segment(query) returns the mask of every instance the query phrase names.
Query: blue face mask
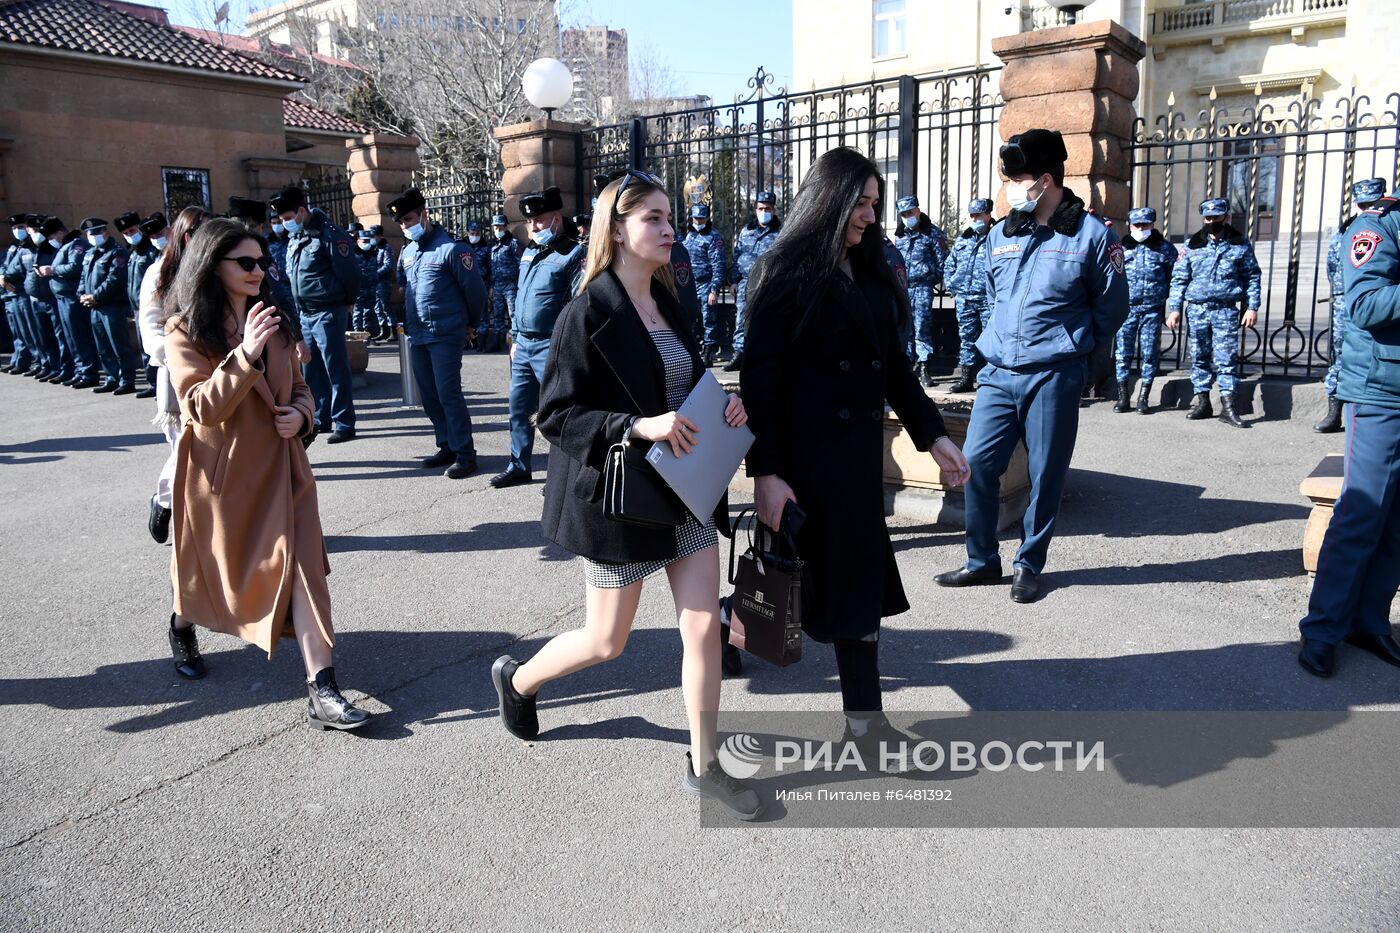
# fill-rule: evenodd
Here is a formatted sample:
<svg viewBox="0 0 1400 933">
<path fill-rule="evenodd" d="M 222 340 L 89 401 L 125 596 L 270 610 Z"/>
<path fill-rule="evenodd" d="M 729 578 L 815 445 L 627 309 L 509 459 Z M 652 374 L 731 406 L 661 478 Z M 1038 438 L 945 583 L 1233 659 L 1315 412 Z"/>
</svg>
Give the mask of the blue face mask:
<svg viewBox="0 0 1400 933">
<path fill-rule="evenodd" d="M 1007 196 L 1010 207 L 1014 210 L 1023 213 L 1033 213 L 1042 195 L 1031 197 L 1030 192 L 1035 187 L 1036 181 L 1023 188 L 1019 186 L 1007 189 Z"/>
<path fill-rule="evenodd" d="M 12 227 L 12 234 L 15 240 L 20 241 L 25 240 L 28 236 L 27 228 L 23 227 Z"/>
<path fill-rule="evenodd" d="M 285 226 L 280 221 L 272 223 L 272 230 L 275 234 L 279 235 L 283 233 Z"/>
<path fill-rule="evenodd" d="M 159 250 L 163 250 L 166 246 L 169 238 L 161 237 L 157 237 L 152 240 L 154 246 Z"/>
<path fill-rule="evenodd" d="M 767 226 L 774 220 L 774 213 L 771 211 L 757 211 L 756 214 L 757 220 L 760 225 Z"/>
<path fill-rule="evenodd" d="M 988 229 L 988 222 L 981 220 L 976 220 L 972 222 L 971 227 L 975 233 L 980 234 L 985 233 Z"/>
<path fill-rule="evenodd" d="M 531 234 L 532 241 L 539 247 L 546 247 L 553 239 L 556 235 L 552 229 L 547 228 L 542 230 L 536 231 Z"/>
<path fill-rule="evenodd" d="M 99 248 L 105 244 L 107 237 L 105 234 L 90 234 L 87 238 L 91 246 Z"/>
<path fill-rule="evenodd" d="M 425 231 L 421 222 L 403 229 L 404 234 L 411 240 L 416 242 L 424 235 Z"/>
<path fill-rule="evenodd" d="M 292 220 L 284 221 L 283 227 L 288 235 L 297 235 L 303 228 L 301 223 L 294 219 Z"/>
<path fill-rule="evenodd" d="M 921 219 L 919 215 L 915 214 L 910 216 L 904 217 L 902 219 L 905 228 L 912 231 L 917 229 Z"/>
<path fill-rule="evenodd" d="M 37 230 L 31 230 L 29 236 L 33 243 L 37 245 L 44 241 L 43 235 Z"/>
<path fill-rule="evenodd" d="M 137 245 L 142 241 L 143 237 L 141 233 L 138 231 L 128 235 L 123 235 L 129 245 Z"/>
</svg>

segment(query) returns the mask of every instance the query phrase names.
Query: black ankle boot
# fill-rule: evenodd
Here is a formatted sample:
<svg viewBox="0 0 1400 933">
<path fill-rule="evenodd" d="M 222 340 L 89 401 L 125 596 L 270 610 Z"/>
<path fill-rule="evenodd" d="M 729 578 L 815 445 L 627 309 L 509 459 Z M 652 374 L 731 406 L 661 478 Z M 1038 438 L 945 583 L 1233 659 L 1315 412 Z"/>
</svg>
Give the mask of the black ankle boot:
<svg viewBox="0 0 1400 933">
<path fill-rule="evenodd" d="M 921 385 L 926 388 L 934 387 L 935 383 L 935 377 L 932 366 L 930 361 L 925 361 L 920 364 L 919 373 Z"/>
<path fill-rule="evenodd" d="M 1222 395 L 1221 400 L 1221 412 L 1218 419 L 1237 428 L 1246 428 L 1247 424 L 1241 419 L 1235 409 L 1235 398 L 1231 395 Z"/>
<path fill-rule="evenodd" d="M 1117 413 L 1128 413 L 1131 409 L 1131 395 L 1130 388 L 1127 382 L 1119 382 L 1117 385 L 1117 400 L 1114 406 L 1113 411 Z"/>
<path fill-rule="evenodd" d="M 357 729 L 370 719 L 371 714 L 355 707 L 341 694 L 336 683 L 333 667 L 325 667 L 314 678 L 307 681 L 309 697 L 308 706 L 308 720 L 313 727 L 322 730 L 328 729 L 347 730 Z"/>
<path fill-rule="evenodd" d="M 1186 417 L 1189 420 L 1200 420 L 1212 417 L 1213 413 L 1209 393 L 1205 392 L 1195 394 L 1189 411 Z"/>
<path fill-rule="evenodd" d="M 199 650 L 193 626 L 183 629 L 175 629 L 175 614 L 171 613 L 168 637 L 177 673 L 188 679 L 199 679 L 205 676 L 207 669 Z"/>
<path fill-rule="evenodd" d="M 1335 433 L 1342 430 L 1343 402 L 1334 396 L 1328 398 L 1328 409 L 1326 415 L 1312 427 L 1315 433 Z"/>
<path fill-rule="evenodd" d="M 971 366 L 964 366 L 960 364 L 953 373 L 953 382 L 947 390 L 951 393 L 964 393 L 972 391 L 975 385 L 975 369 Z"/>
<path fill-rule="evenodd" d="M 1149 414 L 1151 409 L 1149 399 L 1151 387 L 1151 382 L 1143 382 L 1141 386 L 1136 408 L 1137 412 L 1144 415 Z"/>
</svg>

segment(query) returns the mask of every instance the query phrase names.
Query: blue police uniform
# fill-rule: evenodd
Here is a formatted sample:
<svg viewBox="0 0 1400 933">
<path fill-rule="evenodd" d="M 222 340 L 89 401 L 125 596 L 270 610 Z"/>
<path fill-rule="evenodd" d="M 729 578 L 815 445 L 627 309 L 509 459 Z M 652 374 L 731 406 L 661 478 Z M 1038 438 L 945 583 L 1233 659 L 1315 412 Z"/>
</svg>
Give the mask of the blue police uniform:
<svg viewBox="0 0 1400 933">
<path fill-rule="evenodd" d="M 776 242 L 781 229 L 781 222 L 775 215 L 768 225 L 762 225 L 755 220 L 746 226 L 737 239 L 734 255 L 732 280 L 736 287 L 737 319 L 733 339 L 733 350 L 736 356 L 743 352 L 747 322 L 746 311 L 746 288 L 748 277 L 757 261 Z"/>
<path fill-rule="evenodd" d="M 12 308 L 23 346 L 29 357 L 30 366 L 24 368 L 40 376 L 46 376 L 54 371 L 51 367 L 57 364 L 53 355 L 56 349 L 44 341 L 39 324 L 39 316 L 34 310 L 25 285 L 33 268 L 34 250 L 31 241 L 26 233 L 25 239 L 8 248 L 3 268 L 0 272 L 13 291 L 7 291 L 8 305 Z"/>
<path fill-rule="evenodd" d="M 1031 215 L 1015 211 L 992 228 L 987 241 L 989 318 L 976 346 L 988 363 L 982 371 L 964 450 L 972 472 L 966 490 L 967 571 L 1000 568 L 997 538 L 1000 481 L 1018 441 L 1026 442 L 1031 490 L 1015 564 L 1038 574 L 1043 570 L 1076 437 L 1082 391 L 1089 374 L 1091 355 L 1108 353 L 1113 336 L 1128 312 L 1128 292 L 1122 247 L 1116 235 L 1086 210 L 1084 202 L 1068 189 L 1045 227 Z"/>
<path fill-rule="evenodd" d="M 376 309 L 378 298 L 377 293 L 380 258 L 377 244 L 372 237 L 355 237 L 356 262 L 359 273 L 359 291 L 352 318 L 352 327 L 354 331 L 368 332 L 377 321 Z"/>
<path fill-rule="evenodd" d="M 959 366 L 968 369 L 979 365 L 975 346 L 989 311 L 986 299 L 986 278 L 987 260 L 985 248 L 991 225 L 988 223 L 979 230 L 974 226 L 966 227 L 952 245 L 944 262 L 943 279 L 944 287 L 954 298 L 959 336 Z M 991 213 L 992 203 L 989 199 L 976 199 L 968 204 L 968 214 Z"/>
<path fill-rule="evenodd" d="M 121 391 L 133 390 L 137 357 L 131 342 L 128 324 L 129 301 L 127 291 L 129 255 L 109 234 L 101 246 L 90 246 L 83 255 L 79 294 L 93 295 L 96 303 L 90 310 L 92 327 L 96 346 L 105 374 L 104 386 Z"/>
<path fill-rule="evenodd" d="M 518 278 L 520 269 L 520 243 L 508 230 L 491 246 L 491 263 L 494 273 L 491 289 L 491 312 L 487 327 L 487 332 L 493 336 L 493 344 L 496 337 L 502 337 L 508 332 L 516 303 Z M 501 224 L 506 223 L 503 215 L 495 219 Z"/>
<path fill-rule="evenodd" d="M 483 235 L 481 225 L 475 221 L 468 225 L 467 237 L 462 241 L 475 255 L 476 267 L 483 282 L 488 289 L 493 285 L 492 250 L 493 244 Z M 473 234 L 479 238 L 476 244 L 471 243 L 470 238 Z"/>
<path fill-rule="evenodd" d="M 350 371 L 345 336 L 349 312 L 359 296 L 359 272 L 351 240 L 318 209 L 312 209 L 306 226 L 288 239 L 287 264 L 292 293 L 300 318 L 303 337 L 312 357 L 306 368 L 306 380 L 317 402 L 318 429 L 354 434 L 355 418 Z"/>
<path fill-rule="evenodd" d="M 56 357 L 55 367 L 52 371 L 52 381 L 70 381 L 75 373 L 75 359 L 64 332 L 61 315 L 52 287 L 51 277 L 41 276 L 37 271 L 42 267 L 51 267 L 58 250 L 46 240 L 42 240 L 36 245 L 33 263 L 26 277 L 25 288 L 30 300 L 31 307 L 45 333 L 45 341 L 51 343 Z"/>
<path fill-rule="evenodd" d="M 1350 315 L 1342 353 L 1336 394 L 1346 402 L 1347 447 L 1343 486 L 1322 542 L 1307 611 L 1299 626 L 1303 637 L 1331 648 L 1346 639 L 1372 650 L 1392 646 L 1390 608 L 1400 582 L 1400 423 L 1400 200 L 1384 197 L 1360 213 L 1350 225 L 1342 268 L 1344 295 Z M 1309 646 L 1305 640 L 1300 660 L 1312 673 L 1331 673 L 1330 656 L 1323 670 L 1306 659 Z"/>
<path fill-rule="evenodd" d="M 1330 239 L 1326 260 L 1326 268 L 1331 291 L 1331 317 L 1330 342 L 1332 359 L 1324 378 L 1324 385 L 1329 398 L 1335 398 L 1341 357 L 1349 322 L 1342 278 L 1342 266 L 1350 239 L 1348 229 L 1355 220 L 1355 214 L 1345 220 Z M 1381 198 L 1385 192 L 1385 181 L 1381 177 L 1355 182 L 1351 188 L 1352 198 L 1360 210 Z"/>
<path fill-rule="evenodd" d="M 154 247 L 149 235 L 143 235 L 142 240 L 129 248 L 128 285 L 128 301 L 131 317 L 134 321 L 139 319 L 141 285 L 145 272 L 159 257 L 161 251 Z M 137 340 L 136 349 L 149 386 L 155 386 L 156 370 L 152 365 L 141 341 Z"/>
<path fill-rule="evenodd" d="M 75 387 L 87 388 L 96 385 L 100 364 L 92 326 L 91 313 L 78 300 L 83 258 L 88 248 L 88 242 L 80 235 L 76 235 L 60 247 L 54 258 L 51 285 L 60 313 L 65 334 L 72 349 L 75 363 L 74 382 Z"/>
<path fill-rule="evenodd" d="M 1129 314 L 1115 340 L 1115 375 L 1120 387 L 1120 404 L 1125 404 L 1123 388 L 1130 378 L 1130 363 L 1135 354 L 1140 358 L 1142 405 L 1155 378 L 1160 352 L 1160 335 L 1174 267 L 1177 260 L 1177 249 L 1155 229 L 1145 238 L 1139 241 L 1131 233 L 1123 239 L 1129 294 Z M 1155 209 L 1141 207 L 1130 212 L 1129 221 L 1134 224 L 1155 223 Z"/>
<path fill-rule="evenodd" d="M 486 309 L 487 292 L 477 267 L 477 254 L 467 243 L 457 242 L 440 226 L 435 226 L 417 241 L 407 242 L 401 253 L 396 277 L 404 290 L 405 326 L 414 378 L 425 410 L 432 423 L 438 449 L 455 453 L 459 462 L 472 460 L 476 457 L 470 414 L 462 393 L 461 378 L 462 356 L 470 330 L 479 327 Z"/>
<path fill-rule="evenodd" d="M 673 240 L 671 263 L 676 285 L 678 301 L 698 321 L 701 317 L 701 303 L 693 284 L 693 265 L 689 252 L 680 240 Z"/>
<path fill-rule="evenodd" d="M 391 339 L 395 333 L 395 316 L 392 304 L 392 295 L 397 276 L 397 256 L 393 247 L 385 240 L 379 239 L 376 254 L 378 261 L 376 280 L 376 317 L 379 327 L 379 338 L 386 340 Z"/>
<path fill-rule="evenodd" d="M 1185 251 L 1174 267 L 1167 307 L 1169 313 L 1179 312 L 1188 301 L 1191 306 L 1188 316 L 1192 362 L 1191 380 L 1196 396 L 1208 395 L 1213 381 L 1218 378 L 1222 400 L 1232 399 L 1238 384 L 1237 359 L 1240 341 L 1240 301 L 1244 298 L 1248 309 L 1258 310 L 1261 300 L 1261 272 L 1252 245 L 1243 234 L 1226 224 L 1217 237 L 1210 236 L 1204 228 L 1194 234 L 1187 242 Z M 1223 199 L 1211 199 L 1203 203 L 1203 215 L 1224 216 L 1227 206 Z"/>
<path fill-rule="evenodd" d="M 704 328 L 704 341 L 707 351 L 718 351 L 724 342 L 723 324 L 718 304 L 709 305 L 709 296 L 717 296 L 727 282 L 726 253 L 723 239 L 710 222 L 710 209 L 704 205 L 694 205 L 690 211 L 692 219 L 705 221 L 704 227 L 697 229 L 691 225 L 682 241 L 691 257 L 693 277 L 696 294 L 701 304 Z"/>
<path fill-rule="evenodd" d="M 26 323 L 21 317 L 19 309 L 21 301 L 24 297 L 22 289 L 22 280 L 17 283 L 11 281 L 9 270 L 17 258 L 19 243 L 14 243 L 7 246 L 3 257 L 0 261 L 0 276 L 8 287 L 4 288 L 2 293 L 7 324 L 11 335 L 12 351 L 8 369 L 15 372 L 26 372 L 34 365 L 35 359 Z"/>
<path fill-rule="evenodd" d="M 532 454 L 535 431 L 531 420 L 538 409 L 539 396 L 553 328 L 564 307 L 576 292 L 586 249 L 570 236 L 561 232 L 542 247 L 531 241 L 520 258 L 515 304 L 511 327 L 515 346 L 512 357 L 509 408 L 511 447 L 509 471 L 532 472 Z"/>
<path fill-rule="evenodd" d="M 913 316 L 913 347 L 909 348 L 911 359 L 925 365 L 934 353 L 933 337 L 932 301 L 935 288 L 943 281 L 943 270 L 948 251 L 947 236 L 927 216 L 921 213 L 916 227 L 911 230 L 902 222 L 896 234 L 896 245 L 904 257 L 909 281 L 908 294 Z M 897 200 L 898 211 L 902 212 L 918 208 L 918 200 L 910 195 Z"/>
</svg>

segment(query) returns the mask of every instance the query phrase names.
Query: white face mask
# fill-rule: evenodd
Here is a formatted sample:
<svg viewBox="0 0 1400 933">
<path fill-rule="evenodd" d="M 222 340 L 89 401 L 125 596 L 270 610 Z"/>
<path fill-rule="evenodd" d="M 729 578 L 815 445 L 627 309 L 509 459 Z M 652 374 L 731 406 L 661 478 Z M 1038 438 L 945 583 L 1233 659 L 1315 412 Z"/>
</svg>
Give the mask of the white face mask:
<svg viewBox="0 0 1400 933">
<path fill-rule="evenodd" d="M 469 234 L 467 239 L 469 243 L 474 245 L 479 244 L 481 240 L 481 236 L 478 234 Z"/>
<path fill-rule="evenodd" d="M 164 250 L 169 239 L 165 237 L 157 237 L 152 240 L 154 246 L 159 250 Z"/>
<path fill-rule="evenodd" d="M 1038 180 L 1033 182 L 1010 183 L 1006 190 L 1007 198 L 1010 206 L 1013 210 L 1024 213 L 1033 213 L 1043 192 L 1039 193 L 1032 197 L 1030 192 L 1038 185 Z"/>
<path fill-rule="evenodd" d="M 497 239 L 503 239 L 507 233 L 507 228 L 503 227 L 494 227 L 493 232 Z"/>
<path fill-rule="evenodd" d="M 373 250 L 375 245 L 374 240 L 358 240 L 358 247 L 365 252 L 369 252 Z"/>
<path fill-rule="evenodd" d="M 1134 226 L 1133 231 L 1134 238 L 1140 240 L 1144 240 L 1151 236 L 1152 233 L 1155 232 L 1155 228 L 1150 227 L 1143 229 Z"/>
<path fill-rule="evenodd" d="M 404 229 L 404 234 L 411 240 L 416 242 L 424 235 L 425 231 L 421 222 L 420 222 Z"/>
<path fill-rule="evenodd" d="M 973 220 L 971 226 L 975 233 L 980 234 L 985 233 L 988 228 L 988 224 L 986 220 Z"/>
</svg>

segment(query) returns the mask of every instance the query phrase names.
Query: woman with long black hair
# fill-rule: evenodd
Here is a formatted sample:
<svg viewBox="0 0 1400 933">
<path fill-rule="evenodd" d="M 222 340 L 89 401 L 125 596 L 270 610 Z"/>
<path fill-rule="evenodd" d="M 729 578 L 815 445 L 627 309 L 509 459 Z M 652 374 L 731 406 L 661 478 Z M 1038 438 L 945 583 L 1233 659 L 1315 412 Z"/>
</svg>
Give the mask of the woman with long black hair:
<svg viewBox="0 0 1400 933">
<path fill-rule="evenodd" d="M 834 645 L 849 738 L 865 749 L 906 739 L 884 717 L 877 662 L 881 618 L 909 609 L 885 521 L 883 479 L 885 402 L 889 402 L 919 450 L 930 450 L 947 483 L 958 486 L 968 478 L 968 463 L 948 436 L 939 412 L 910 371 L 899 335 L 910 316 L 908 300 L 885 257 L 879 213 L 885 182 L 872 162 L 855 150 L 840 147 L 819 157 L 803 182 L 781 236 L 751 271 L 748 288 L 749 318 L 741 376 L 742 393 L 756 440 L 746 459 L 747 473 L 754 478 L 757 515 L 770 528 L 778 529 L 786 503 L 797 502 L 807 516 L 796 541 L 806 567 L 803 627 L 809 638 Z"/>
<path fill-rule="evenodd" d="M 315 404 L 297 361 L 295 332 L 289 319 L 269 303 L 266 273 L 271 261 L 265 241 L 240 223 L 225 219 L 206 220 L 191 240 L 174 282 L 175 313 L 166 324 L 166 362 L 185 423 L 180 436 L 172 499 L 174 540 L 172 568 L 176 618 L 171 639 L 177 665 L 202 666 L 190 622 L 242 638 L 273 654 L 281 637 L 296 637 L 307 672 L 309 722 L 318 728 L 353 729 L 365 724 L 370 714 L 353 706 L 338 690 L 332 665 L 333 628 L 326 577 L 329 571 L 319 516 L 314 478 L 300 437 L 315 429 Z"/>
</svg>

